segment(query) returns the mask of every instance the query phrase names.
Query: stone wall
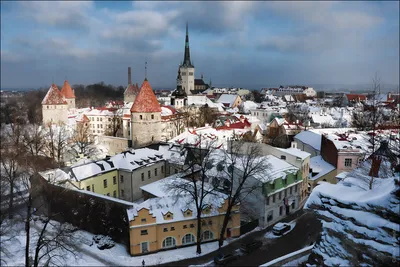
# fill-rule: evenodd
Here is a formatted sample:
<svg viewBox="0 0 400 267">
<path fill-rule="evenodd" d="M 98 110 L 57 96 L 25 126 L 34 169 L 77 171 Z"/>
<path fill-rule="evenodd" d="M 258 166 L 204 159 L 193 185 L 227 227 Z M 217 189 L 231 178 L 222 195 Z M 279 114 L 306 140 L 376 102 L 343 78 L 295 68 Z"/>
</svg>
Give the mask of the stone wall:
<svg viewBox="0 0 400 267">
<path fill-rule="evenodd" d="M 67 112 L 68 105 L 42 105 L 42 107 L 43 123 L 46 124 L 50 122 L 55 123 L 62 123 L 67 124 L 68 122 L 68 110 Z"/>
<path fill-rule="evenodd" d="M 161 116 L 160 112 L 156 112 L 152 113 L 132 113 L 131 118 L 131 128 L 132 144 L 134 148 L 142 147 L 153 143 L 157 143 L 161 141 Z"/>
<path fill-rule="evenodd" d="M 127 150 L 128 148 L 128 139 L 126 138 L 115 137 L 111 136 L 107 136 L 99 135 L 97 138 L 98 144 L 102 145 L 104 148 L 108 150 L 108 155 L 112 156 Z"/>
</svg>

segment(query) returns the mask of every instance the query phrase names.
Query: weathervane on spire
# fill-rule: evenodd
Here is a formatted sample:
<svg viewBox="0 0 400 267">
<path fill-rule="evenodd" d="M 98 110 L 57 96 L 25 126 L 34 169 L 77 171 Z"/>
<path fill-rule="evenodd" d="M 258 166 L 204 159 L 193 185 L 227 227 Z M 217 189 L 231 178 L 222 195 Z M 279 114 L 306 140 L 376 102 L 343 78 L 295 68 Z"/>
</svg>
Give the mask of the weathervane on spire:
<svg viewBox="0 0 400 267">
<path fill-rule="evenodd" d="M 146 58 L 145 65 L 145 80 L 147 80 L 147 60 Z"/>
</svg>

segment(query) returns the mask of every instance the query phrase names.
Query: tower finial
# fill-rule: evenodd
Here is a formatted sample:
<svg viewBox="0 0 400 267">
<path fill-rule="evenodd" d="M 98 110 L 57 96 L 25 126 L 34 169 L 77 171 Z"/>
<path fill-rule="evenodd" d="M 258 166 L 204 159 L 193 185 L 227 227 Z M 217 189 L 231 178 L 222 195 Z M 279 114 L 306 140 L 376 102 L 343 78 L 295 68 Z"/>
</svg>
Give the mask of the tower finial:
<svg viewBox="0 0 400 267">
<path fill-rule="evenodd" d="M 147 80 L 147 59 L 146 57 L 145 66 L 145 80 Z"/>
</svg>

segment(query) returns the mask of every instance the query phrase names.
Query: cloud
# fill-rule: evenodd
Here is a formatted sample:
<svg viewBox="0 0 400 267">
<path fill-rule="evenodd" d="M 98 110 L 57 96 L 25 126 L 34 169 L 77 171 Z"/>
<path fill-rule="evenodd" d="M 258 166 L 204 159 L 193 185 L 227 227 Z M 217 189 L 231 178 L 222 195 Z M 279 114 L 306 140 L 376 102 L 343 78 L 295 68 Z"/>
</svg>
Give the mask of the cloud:
<svg viewBox="0 0 400 267">
<path fill-rule="evenodd" d="M 87 23 L 89 19 L 89 13 L 94 7 L 92 1 L 23 1 L 19 3 L 21 7 L 21 17 L 32 19 L 38 23 L 50 26 L 77 29 L 87 29 Z"/>
</svg>

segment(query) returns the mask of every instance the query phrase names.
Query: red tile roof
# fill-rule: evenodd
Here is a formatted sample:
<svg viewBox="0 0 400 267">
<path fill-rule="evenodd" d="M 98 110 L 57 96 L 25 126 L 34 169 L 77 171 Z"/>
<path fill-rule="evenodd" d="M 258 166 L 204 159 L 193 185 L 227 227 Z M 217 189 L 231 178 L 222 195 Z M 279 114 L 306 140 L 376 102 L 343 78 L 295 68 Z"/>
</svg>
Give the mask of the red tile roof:
<svg viewBox="0 0 400 267">
<path fill-rule="evenodd" d="M 61 94 L 66 98 L 68 99 L 75 98 L 74 92 L 69 83 L 66 79 L 64 82 L 64 84 L 61 90 Z"/>
<path fill-rule="evenodd" d="M 42 102 L 42 105 L 54 105 L 67 104 L 67 103 L 60 91 L 58 89 L 57 85 L 53 84 L 52 84 Z"/>
<path fill-rule="evenodd" d="M 146 113 L 155 112 L 161 112 L 161 108 L 159 103 L 147 79 L 145 79 L 137 96 L 136 97 L 135 101 L 132 106 L 130 111 L 132 112 L 136 112 L 140 113 L 142 112 Z"/>
<path fill-rule="evenodd" d="M 348 101 L 364 101 L 366 100 L 366 96 L 361 94 L 346 94 Z"/>
<path fill-rule="evenodd" d="M 137 82 L 136 85 L 132 84 L 129 84 L 126 89 L 124 93 L 126 95 L 137 95 L 139 92 L 140 91 Z"/>
</svg>

